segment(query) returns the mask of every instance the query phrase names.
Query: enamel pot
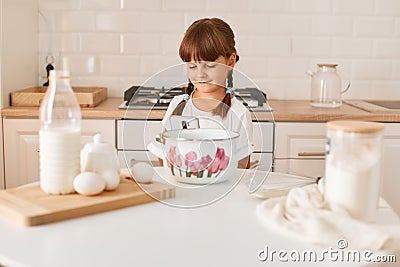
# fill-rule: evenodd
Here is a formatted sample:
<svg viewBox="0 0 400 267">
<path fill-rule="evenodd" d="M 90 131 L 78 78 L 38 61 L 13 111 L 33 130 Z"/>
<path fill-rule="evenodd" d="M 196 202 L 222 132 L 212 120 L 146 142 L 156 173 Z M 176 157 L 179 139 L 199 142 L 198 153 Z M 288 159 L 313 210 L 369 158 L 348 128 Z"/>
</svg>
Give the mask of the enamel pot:
<svg viewBox="0 0 400 267">
<path fill-rule="evenodd" d="M 219 129 L 197 128 L 195 129 L 185 129 L 165 131 L 161 135 L 161 142 L 154 141 L 147 146 L 148 150 L 155 155 L 164 160 L 164 168 L 168 168 L 167 173 L 175 179 L 180 182 L 192 184 L 206 184 L 222 182 L 228 179 L 235 173 L 239 160 L 245 157 L 249 154 L 249 148 L 246 146 L 242 148 L 238 149 L 236 143 L 240 133 Z"/>
</svg>

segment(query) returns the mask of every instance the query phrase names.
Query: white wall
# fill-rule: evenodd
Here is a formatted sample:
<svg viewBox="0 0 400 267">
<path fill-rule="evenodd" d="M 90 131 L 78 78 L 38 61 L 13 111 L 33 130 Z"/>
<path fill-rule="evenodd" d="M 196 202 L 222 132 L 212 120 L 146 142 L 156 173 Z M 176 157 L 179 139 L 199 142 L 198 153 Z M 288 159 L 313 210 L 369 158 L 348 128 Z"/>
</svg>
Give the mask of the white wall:
<svg viewBox="0 0 400 267">
<path fill-rule="evenodd" d="M 37 78 L 38 68 L 37 62 L 38 52 L 38 19 L 37 14 L 38 8 L 38 4 L 37 0 L 1 0 L 0 3 L 0 107 L 5 107 L 9 106 L 9 96 L 10 92 L 20 89 L 36 85 L 38 82 Z M 0 189 L 4 188 L 3 129 L 1 121 L 0 128 L 0 139 L 2 142 L 0 145 Z"/>
<path fill-rule="evenodd" d="M 352 86 L 344 98 L 378 98 L 382 99 L 395 98 L 400 99 L 400 1 L 396 0 L 145 0 L 39 0 L 39 7 L 43 16 L 39 20 L 39 57 L 40 83 L 45 80 L 45 57 L 49 52 L 56 56 L 56 64 L 60 64 L 60 58 L 67 59 L 73 78 L 73 85 L 100 85 L 109 87 L 109 96 L 122 96 L 122 92 L 132 84 L 140 84 L 152 75 L 166 67 L 181 62 L 178 56 L 178 47 L 185 29 L 197 18 L 217 16 L 225 20 L 233 27 L 237 37 L 237 49 L 241 59 L 237 67 L 256 82 L 260 88 L 268 93 L 270 98 L 287 99 L 308 99 L 310 79 L 305 73 L 308 68 L 315 68 L 316 63 L 338 63 L 341 76 L 345 80 L 351 80 Z"/>
<path fill-rule="evenodd" d="M 9 93 L 17 90 L 36 85 L 38 82 L 38 67 L 37 63 L 38 51 L 38 4 L 37 0 L 2 0 L 1 11 L 2 15 L 1 50 L 1 87 L 2 97 L 1 106 L 5 107 L 9 106 Z"/>
</svg>

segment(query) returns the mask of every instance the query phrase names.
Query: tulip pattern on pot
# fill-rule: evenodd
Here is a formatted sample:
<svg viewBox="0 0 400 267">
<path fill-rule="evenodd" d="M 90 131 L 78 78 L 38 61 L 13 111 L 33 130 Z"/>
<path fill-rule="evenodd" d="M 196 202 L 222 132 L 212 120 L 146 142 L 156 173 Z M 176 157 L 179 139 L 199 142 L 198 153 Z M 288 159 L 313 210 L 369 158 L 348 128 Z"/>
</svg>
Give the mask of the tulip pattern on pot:
<svg viewBox="0 0 400 267">
<path fill-rule="evenodd" d="M 199 157 L 195 151 L 191 151 L 185 154 L 183 159 L 181 155 L 176 153 L 176 146 L 171 146 L 167 154 L 167 165 L 170 169 L 172 175 L 176 176 L 176 170 L 178 170 L 180 176 L 201 178 L 205 177 L 210 178 L 213 174 L 217 174 L 214 176 L 216 177 L 223 171 L 228 167 L 230 159 L 225 153 L 224 148 L 218 147 L 213 158 L 209 154 L 205 156 Z"/>
</svg>

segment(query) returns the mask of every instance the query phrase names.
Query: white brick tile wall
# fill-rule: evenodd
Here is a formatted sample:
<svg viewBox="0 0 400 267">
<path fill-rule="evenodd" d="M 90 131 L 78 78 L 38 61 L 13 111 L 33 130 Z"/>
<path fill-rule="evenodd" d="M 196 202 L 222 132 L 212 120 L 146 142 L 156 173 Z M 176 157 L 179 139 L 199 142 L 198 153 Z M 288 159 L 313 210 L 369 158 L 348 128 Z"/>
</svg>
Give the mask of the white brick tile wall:
<svg viewBox="0 0 400 267">
<path fill-rule="evenodd" d="M 358 60 L 353 63 L 353 76 L 355 79 L 372 80 L 380 80 L 391 79 L 392 73 L 392 62 L 388 60 Z"/>
<path fill-rule="evenodd" d="M 288 98 L 293 99 L 304 99 L 304 97 L 309 100 L 310 92 L 310 87 L 309 89 L 310 84 L 308 80 L 291 78 L 287 80 L 287 82 L 285 90 L 285 95 L 287 96 L 291 96 Z"/>
<path fill-rule="evenodd" d="M 396 27 L 396 32 L 395 36 L 400 36 L 400 18 L 399 18 L 397 19 L 396 20 L 396 24 L 395 29 Z"/>
<path fill-rule="evenodd" d="M 81 0 L 38 0 L 39 8 L 41 10 L 70 10 L 79 9 Z"/>
<path fill-rule="evenodd" d="M 126 55 L 104 55 L 100 57 L 100 70 L 102 74 L 107 75 L 119 75 L 136 74 L 140 73 L 140 57 L 136 56 Z"/>
<path fill-rule="evenodd" d="M 304 58 L 284 58 L 286 59 L 278 58 L 280 59 L 273 58 L 275 59 L 267 59 L 267 76 L 274 78 L 281 78 L 286 79 L 290 77 L 299 78 L 305 78 L 305 72 L 308 67 L 308 59 Z"/>
<path fill-rule="evenodd" d="M 339 14 L 363 15 L 373 15 L 375 12 L 374 4 L 374 0 L 333 0 L 333 12 Z"/>
<path fill-rule="evenodd" d="M 261 56 L 289 56 L 291 51 L 290 52 L 291 46 L 291 39 L 288 37 L 274 37 L 252 36 L 243 36 L 237 38 L 237 43 L 238 51 L 239 55 L 248 56 L 256 55 Z"/>
<path fill-rule="evenodd" d="M 249 9 L 249 5 L 248 0 L 217 0 L 219 1 L 211 0 L 205 0 L 206 10 L 215 11 L 225 11 L 229 10 L 231 12 L 243 12 L 248 10 Z M 165 0 L 168 1 L 169 3 L 169 0 Z"/>
<path fill-rule="evenodd" d="M 395 22 L 393 18 L 370 17 L 356 17 L 354 23 L 354 31 L 356 36 L 367 36 L 371 37 L 388 36 L 393 36 L 395 29 Z"/>
<path fill-rule="evenodd" d="M 365 38 L 337 38 L 333 41 L 332 48 L 333 46 L 333 51 L 332 55 L 335 57 L 362 58 L 368 58 L 372 53 L 372 40 Z"/>
<path fill-rule="evenodd" d="M 374 81 L 372 85 L 373 89 L 372 90 L 372 98 L 375 99 L 397 100 L 400 99 L 400 89 L 399 91 L 400 86 L 400 82 L 398 81 Z"/>
<path fill-rule="evenodd" d="M 297 56 L 330 56 L 331 54 L 331 42 L 330 38 L 322 37 L 313 37 L 295 37 L 293 38 L 292 47 L 292 55 Z"/>
<path fill-rule="evenodd" d="M 393 80 L 400 80 L 400 62 L 394 62 L 393 65 Z"/>
<path fill-rule="evenodd" d="M 74 79 L 71 79 L 71 82 L 72 86 L 78 85 L 83 86 L 100 86 L 107 87 L 107 95 L 111 97 L 121 97 L 120 89 L 121 87 L 121 83 L 119 78 L 114 76 L 104 76 L 104 75 L 100 77 L 86 76 L 82 76 L 78 78 Z"/>
<path fill-rule="evenodd" d="M 109 87 L 109 96 L 122 96 L 124 90 L 133 84 L 140 84 L 162 69 L 181 62 L 177 52 L 185 30 L 195 20 L 205 17 L 220 17 L 230 24 L 236 35 L 236 47 L 241 58 L 236 67 L 255 82 L 273 98 L 288 99 L 309 99 L 310 77 L 305 74 L 306 69 L 316 70 L 316 63 L 339 63 L 338 71 L 343 81 L 343 87 L 349 79 L 352 83 L 352 88 L 342 97 L 347 98 L 380 98 L 393 96 L 399 98 L 400 62 L 400 1 L 394 0 L 180 0 L 38 0 L 40 10 L 39 19 L 39 43 L 38 60 L 40 84 L 45 78 L 45 56 L 50 53 L 55 56 L 55 66 L 60 69 L 64 65 L 71 70 L 74 82 L 78 85 L 103 85 Z M 244 85 L 243 80 L 237 80 L 238 86 Z M 172 83 L 175 79 L 171 78 L 168 82 Z"/>
<path fill-rule="evenodd" d="M 183 33 L 181 34 L 166 34 L 162 35 L 162 39 L 161 44 L 162 55 L 171 55 L 175 56 L 178 55 L 178 54 L 180 43 L 183 37 Z"/>
<path fill-rule="evenodd" d="M 269 31 L 269 16 L 262 14 L 235 14 L 229 16 L 226 21 L 230 24 L 236 36 L 243 35 L 257 35 L 266 36 Z M 242 22 L 246 21 L 246 23 Z"/>
<path fill-rule="evenodd" d="M 268 77 L 267 72 L 268 65 L 267 63 L 267 59 L 261 57 L 259 58 L 249 58 L 245 60 L 240 59 L 236 66 L 243 74 L 252 78 Z"/>
<path fill-rule="evenodd" d="M 203 0 L 188 0 L 184 1 L 178 0 L 162 0 L 162 10 L 167 11 L 193 11 L 206 8 L 205 7 L 205 1 Z"/>
<path fill-rule="evenodd" d="M 71 76 L 90 75 L 99 74 L 99 60 L 98 56 L 93 55 L 77 54 L 63 54 L 58 62 L 61 62 L 54 67 L 66 69 L 70 71 Z"/>
<path fill-rule="evenodd" d="M 372 99 L 373 95 L 373 92 L 372 81 L 358 80 L 351 80 L 351 85 L 348 91 L 342 95 L 343 100 L 344 99 Z M 348 83 L 342 83 L 342 87 L 345 88 L 347 84 Z"/>
<path fill-rule="evenodd" d="M 63 32 L 80 32 L 95 31 L 95 13 L 90 11 L 73 11 L 71 12 L 65 12 L 59 13 L 59 15 L 56 19 L 56 30 Z"/>
<path fill-rule="evenodd" d="M 140 62 L 140 67 L 141 71 L 140 74 L 150 76 L 155 74 L 165 69 L 166 68 L 182 63 L 181 59 L 176 55 L 177 56 L 142 56 Z"/>
<path fill-rule="evenodd" d="M 64 52 L 75 53 L 82 51 L 81 38 L 80 34 L 74 33 L 66 33 L 59 36 L 60 48 L 60 52 Z"/>
<path fill-rule="evenodd" d="M 292 8 L 296 13 L 301 12 L 307 13 L 322 14 L 330 14 L 332 11 L 332 0 L 304 0 L 298 1 L 295 0 L 292 2 L 293 6 Z"/>
<path fill-rule="evenodd" d="M 312 23 L 313 35 L 337 36 L 349 36 L 353 34 L 353 22 L 354 20 L 352 16 L 340 16 L 328 15 L 324 16 L 318 15 L 313 17 Z"/>
<path fill-rule="evenodd" d="M 180 33 L 184 30 L 183 26 L 184 16 L 180 13 L 176 12 L 176 13 L 152 12 L 150 13 L 141 13 L 140 18 L 141 32 L 156 33 Z"/>
<path fill-rule="evenodd" d="M 81 2 L 81 4 L 80 8 L 83 10 L 116 10 L 120 9 L 120 0 L 80 0 Z"/>
<path fill-rule="evenodd" d="M 270 23 L 270 31 L 272 34 L 276 34 L 280 35 L 285 34 L 296 35 L 307 34 L 305 35 L 311 34 L 312 30 L 312 20 L 310 16 L 302 15 L 269 15 Z"/>
<path fill-rule="evenodd" d="M 119 53 L 120 49 L 120 35 L 116 33 L 106 33 L 108 34 L 100 33 L 83 33 L 81 36 L 82 47 L 82 51 L 88 53 Z"/>
<path fill-rule="evenodd" d="M 144 1 L 136 0 L 122 0 L 123 5 L 122 8 L 126 10 L 131 10 L 136 11 L 140 10 L 149 11 L 157 11 L 161 10 L 162 4 L 162 0 L 148 0 Z"/>
<path fill-rule="evenodd" d="M 400 15 L 400 1 L 396 0 L 377 0 L 376 2 L 375 0 L 376 9 L 376 13 L 380 15 Z"/>
<path fill-rule="evenodd" d="M 380 39 L 375 41 L 374 54 L 375 57 L 380 58 L 397 59 L 395 58 L 400 59 L 400 38 L 396 38 L 398 39 Z"/>
<path fill-rule="evenodd" d="M 249 8 L 251 12 L 279 12 L 284 12 L 285 10 L 289 11 L 291 6 L 291 0 L 282 0 L 278 1 L 274 0 L 249 0 Z"/>
<path fill-rule="evenodd" d="M 131 12 L 97 12 L 95 19 L 96 31 L 123 32 L 128 32 L 126 33 L 139 32 L 140 30 L 140 17 L 139 13 Z"/>
<path fill-rule="evenodd" d="M 157 34 L 125 34 L 124 37 L 123 53 L 130 54 L 135 54 L 139 55 L 144 54 L 160 54 L 161 50 L 161 36 Z"/>
</svg>

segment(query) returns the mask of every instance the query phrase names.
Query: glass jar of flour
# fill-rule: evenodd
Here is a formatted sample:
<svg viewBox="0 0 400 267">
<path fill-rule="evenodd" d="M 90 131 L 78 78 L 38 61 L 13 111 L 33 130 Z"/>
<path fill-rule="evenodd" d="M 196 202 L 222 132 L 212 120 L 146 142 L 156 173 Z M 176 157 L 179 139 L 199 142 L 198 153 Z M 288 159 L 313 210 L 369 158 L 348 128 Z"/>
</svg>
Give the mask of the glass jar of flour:
<svg viewBox="0 0 400 267">
<path fill-rule="evenodd" d="M 381 166 L 383 151 L 383 133 L 384 125 L 379 123 L 359 121 L 343 120 L 341 121 L 331 121 L 327 123 L 327 136 L 326 157 L 325 180 L 325 198 L 333 210 L 335 207 L 344 208 L 354 218 L 370 222 L 375 221 L 377 216 L 380 187 Z"/>
</svg>

